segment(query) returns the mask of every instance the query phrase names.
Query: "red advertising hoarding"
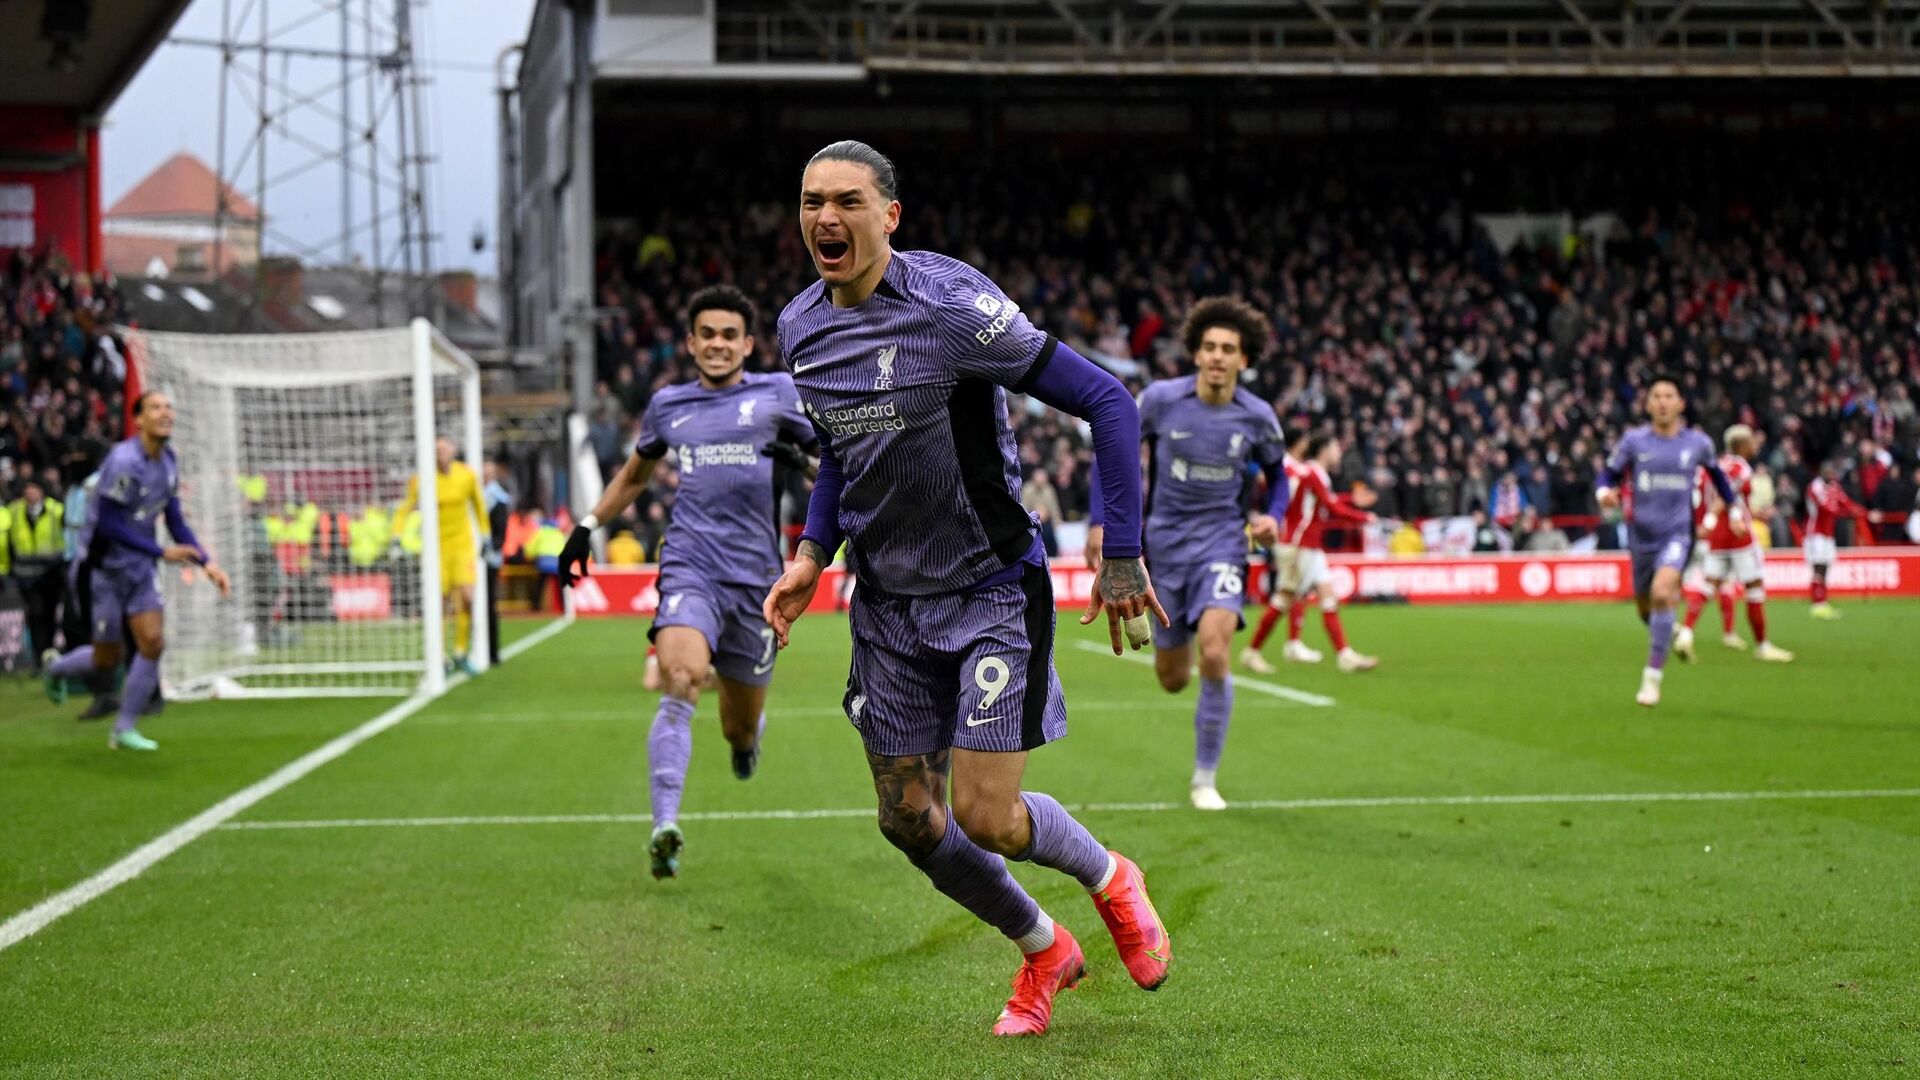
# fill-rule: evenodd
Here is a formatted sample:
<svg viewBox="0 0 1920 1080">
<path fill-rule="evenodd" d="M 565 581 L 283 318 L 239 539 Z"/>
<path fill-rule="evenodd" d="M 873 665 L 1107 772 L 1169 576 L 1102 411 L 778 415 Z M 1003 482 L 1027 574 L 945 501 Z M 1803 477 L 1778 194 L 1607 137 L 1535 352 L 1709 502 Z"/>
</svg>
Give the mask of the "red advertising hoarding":
<svg viewBox="0 0 1920 1080">
<path fill-rule="evenodd" d="M 1631 571 L 1625 554 L 1541 555 L 1515 554 L 1403 559 L 1354 555 L 1330 555 L 1331 583 L 1342 600 L 1393 599 L 1417 603 L 1460 603 L 1620 601 L 1631 597 Z M 1920 596 L 1920 547 L 1877 547 L 1842 552 L 1828 574 L 1829 588 L 1837 595 Z M 575 612 L 584 616 L 651 615 L 659 603 L 656 568 L 599 568 L 574 591 Z M 1772 596 L 1806 596 L 1811 574 L 1797 550 L 1767 554 L 1764 583 Z M 1077 558 L 1056 560 L 1052 568 L 1057 605 L 1063 610 L 1083 608 L 1092 583 L 1092 575 Z M 836 567 L 825 572 L 810 611 L 833 611 L 841 572 Z M 1263 601 L 1261 574 L 1252 574 L 1255 601 Z"/>
</svg>

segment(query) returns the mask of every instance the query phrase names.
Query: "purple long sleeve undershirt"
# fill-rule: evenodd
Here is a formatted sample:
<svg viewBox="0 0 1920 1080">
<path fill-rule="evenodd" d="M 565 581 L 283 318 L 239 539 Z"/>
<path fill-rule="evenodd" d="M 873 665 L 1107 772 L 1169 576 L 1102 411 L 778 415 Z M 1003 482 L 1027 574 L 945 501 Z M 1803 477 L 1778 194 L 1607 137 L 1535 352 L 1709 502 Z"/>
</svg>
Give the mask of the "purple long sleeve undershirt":
<svg viewBox="0 0 1920 1080">
<path fill-rule="evenodd" d="M 838 523 L 839 503 L 846 478 L 825 432 L 817 429 L 819 460 L 813 488 L 809 499 L 806 524 L 801 535 L 802 542 L 810 540 L 820 545 L 830 560 L 842 544 L 844 536 Z"/>
<path fill-rule="evenodd" d="M 95 534 L 156 559 L 164 557 L 165 551 L 154 539 L 135 527 L 125 507 L 109 499 L 99 499 L 98 504 L 98 516 L 95 526 Z M 194 548 L 203 564 L 209 561 L 207 554 L 186 522 L 177 498 L 168 501 L 164 516 L 174 542 Z"/>
<path fill-rule="evenodd" d="M 194 549 L 203 565 L 211 561 L 207 552 L 187 522 L 178 498 L 174 497 L 168 501 L 165 511 L 165 519 L 169 532 L 174 542 L 188 546 Z"/>
<path fill-rule="evenodd" d="M 1102 549 L 1105 557 L 1132 558 L 1142 555 L 1142 494 L 1137 460 L 1141 436 L 1138 406 L 1118 378 L 1060 342 L 1046 366 L 1031 383 L 1030 394 L 1050 406 L 1090 422 L 1095 453 L 1089 504 L 1096 521 L 1110 523 Z"/>
</svg>

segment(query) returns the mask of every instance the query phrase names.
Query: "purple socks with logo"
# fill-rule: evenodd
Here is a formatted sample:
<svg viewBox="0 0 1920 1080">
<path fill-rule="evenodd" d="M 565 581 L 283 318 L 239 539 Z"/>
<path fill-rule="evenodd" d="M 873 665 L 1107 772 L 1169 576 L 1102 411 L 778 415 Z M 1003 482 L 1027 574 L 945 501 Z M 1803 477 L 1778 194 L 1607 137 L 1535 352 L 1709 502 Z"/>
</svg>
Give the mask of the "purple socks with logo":
<svg viewBox="0 0 1920 1080">
<path fill-rule="evenodd" d="M 1038 905 L 1010 874 L 1003 859 L 973 843 L 943 807 L 946 826 L 942 839 L 930 855 L 913 861 L 939 891 L 1016 942 L 1033 931 L 1043 917 Z"/>
<path fill-rule="evenodd" d="M 55 677 L 66 679 L 89 679 L 94 673 L 94 647 L 90 644 L 70 651 L 56 659 L 49 669 L 49 673 Z"/>
<path fill-rule="evenodd" d="M 115 726 L 116 733 L 135 730 L 137 720 L 150 702 L 159 685 L 158 664 L 142 655 L 136 654 L 132 660 L 123 690 L 119 712 Z"/>
<path fill-rule="evenodd" d="M 1648 667 L 1655 670 L 1662 670 L 1667 657 L 1677 615 L 1673 609 L 1660 609 L 1652 612 L 1648 621 L 1650 644 Z"/>
<path fill-rule="evenodd" d="M 1107 850 L 1052 797 L 1042 793 L 1022 792 L 1021 797 L 1029 813 L 1031 825 L 1031 841 L 1027 851 L 1015 858 L 1058 870 L 1073 877 L 1089 890 L 1097 888 L 1106 880 L 1109 862 Z"/>
<path fill-rule="evenodd" d="M 1216 769 L 1221 758 L 1230 725 L 1233 699 L 1233 683 L 1230 675 L 1220 680 L 1202 678 L 1195 713 L 1195 728 L 1196 738 L 1195 763 L 1197 768 L 1210 772 Z"/>
<path fill-rule="evenodd" d="M 663 695 L 650 731 L 648 742 L 652 819 L 654 826 L 676 821 L 692 749 L 691 721 L 695 710 L 694 703 Z"/>
</svg>

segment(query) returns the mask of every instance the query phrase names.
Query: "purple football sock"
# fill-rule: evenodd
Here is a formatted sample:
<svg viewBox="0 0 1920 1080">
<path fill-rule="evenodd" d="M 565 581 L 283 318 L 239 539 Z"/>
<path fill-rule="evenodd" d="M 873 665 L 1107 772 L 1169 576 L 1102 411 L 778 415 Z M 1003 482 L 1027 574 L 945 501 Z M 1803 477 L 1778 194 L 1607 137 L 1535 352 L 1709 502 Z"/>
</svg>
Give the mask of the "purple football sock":
<svg viewBox="0 0 1920 1080">
<path fill-rule="evenodd" d="M 947 812 L 945 833 L 931 855 L 913 861 L 938 890 L 1014 941 L 1035 930 L 1042 916 L 1038 905 L 1008 872 L 1004 859 L 974 844 Z"/>
<path fill-rule="evenodd" d="M 137 721 L 149 703 L 159 684 L 159 670 L 156 662 L 137 653 L 131 663 L 124 686 L 115 731 L 121 733 L 135 729 Z"/>
<path fill-rule="evenodd" d="M 1015 858 L 1058 870 L 1075 878 L 1086 889 L 1098 888 L 1106 877 L 1109 858 L 1106 849 L 1052 797 L 1043 793 L 1022 792 L 1021 797 L 1030 815 L 1031 839 L 1028 849 Z"/>
<path fill-rule="evenodd" d="M 1649 657 L 1647 666 L 1655 670 L 1662 670 L 1666 660 L 1675 623 L 1675 610 L 1668 608 L 1653 611 L 1648 622 L 1650 645 Z"/>
<path fill-rule="evenodd" d="M 1233 683 L 1230 675 L 1218 680 L 1202 678 L 1195 713 L 1196 748 L 1195 763 L 1197 768 L 1211 771 L 1216 769 L 1221 758 L 1230 725 L 1233 699 Z"/>
<path fill-rule="evenodd" d="M 652 725 L 648 741 L 648 761 L 650 776 L 652 819 L 656 826 L 677 820 L 684 783 L 692 751 L 691 721 L 695 710 L 694 703 L 663 695 Z"/>
<path fill-rule="evenodd" d="M 56 659 L 50 666 L 49 673 L 55 677 L 66 679 L 81 679 L 91 677 L 94 672 L 94 646 L 86 645 L 70 651 Z"/>
</svg>

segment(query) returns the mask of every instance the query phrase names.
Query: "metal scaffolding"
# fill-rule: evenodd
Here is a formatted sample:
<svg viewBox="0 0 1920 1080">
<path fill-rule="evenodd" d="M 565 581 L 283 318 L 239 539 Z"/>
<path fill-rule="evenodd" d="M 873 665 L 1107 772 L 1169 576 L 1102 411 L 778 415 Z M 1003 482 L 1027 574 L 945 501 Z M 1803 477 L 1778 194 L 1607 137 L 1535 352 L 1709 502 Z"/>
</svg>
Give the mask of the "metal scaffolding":
<svg viewBox="0 0 1920 1080">
<path fill-rule="evenodd" d="M 216 169 L 221 182 L 215 235 L 224 236 L 229 191 L 249 187 L 260 215 L 262 240 L 308 263 L 366 267 L 372 285 L 367 301 L 385 326 L 430 314 L 434 234 L 428 197 L 431 155 L 416 15 L 425 0 L 221 0 L 221 32 L 218 38 L 172 37 L 172 43 L 216 50 L 221 64 Z M 337 233 L 318 242 L 300 240 L 272 225 L 276 189 L 321 169 L 338 172 L 339 220 Z M 402 283 L 399 307 L 389 301 L 388 276 Z M 254 303 L 264 296 L 264 284 L 256 269 Z"/>
</svg>

